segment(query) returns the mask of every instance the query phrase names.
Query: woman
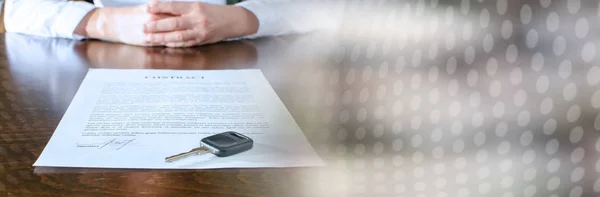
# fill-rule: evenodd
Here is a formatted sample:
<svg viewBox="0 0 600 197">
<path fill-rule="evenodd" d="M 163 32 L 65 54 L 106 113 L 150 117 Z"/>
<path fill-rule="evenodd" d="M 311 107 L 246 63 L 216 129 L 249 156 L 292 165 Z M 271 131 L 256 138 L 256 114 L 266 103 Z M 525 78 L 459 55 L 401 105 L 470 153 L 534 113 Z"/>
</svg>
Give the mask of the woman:
<svg viewBox="0 0 600 197">
<path fill-rule="evenodd" d="M 225 0 L 190 0 L 174 2 L 168 2 L 153 0 L 95 0 L 91 3 L 81 1 L 51 0 L 7 0 L 5 6 L 5 25 L 7 32 L 15 32 L 40 36 L 79 39 L 89 38 L 145 46 L 187 47 L 217 42 L 230 39 L 249 38 L 307 32 L 324 26 L 331 26 L 330 20 L 324 20 L 330 10 L 324 9 L 322 2 L 318 7 L 311 3 L 287 0 L 250 0 L 241 2 L 234 5 L 226 5 Z"/>
</svg>

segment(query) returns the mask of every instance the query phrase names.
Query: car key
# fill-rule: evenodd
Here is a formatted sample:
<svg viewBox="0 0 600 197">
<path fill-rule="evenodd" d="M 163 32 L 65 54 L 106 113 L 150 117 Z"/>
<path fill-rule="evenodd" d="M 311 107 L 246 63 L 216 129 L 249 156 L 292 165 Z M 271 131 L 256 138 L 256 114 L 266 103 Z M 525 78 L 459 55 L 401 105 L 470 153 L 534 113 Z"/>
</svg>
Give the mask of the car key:
<svg viewBox="0 0 600 197">
<path fill-rule="evenodd" d="M 253 147 L 253 140 L 246 136 L 236 132 L 232 131 L 221 133 L 203 138 L 200 142 L 200 146 L 189 151 L 164 158 L 166 162 L 171 162 L 179 160 L 190 156 L 211 153 L 219 157 L 225 157 L 249 150 Z"/>
</svg>

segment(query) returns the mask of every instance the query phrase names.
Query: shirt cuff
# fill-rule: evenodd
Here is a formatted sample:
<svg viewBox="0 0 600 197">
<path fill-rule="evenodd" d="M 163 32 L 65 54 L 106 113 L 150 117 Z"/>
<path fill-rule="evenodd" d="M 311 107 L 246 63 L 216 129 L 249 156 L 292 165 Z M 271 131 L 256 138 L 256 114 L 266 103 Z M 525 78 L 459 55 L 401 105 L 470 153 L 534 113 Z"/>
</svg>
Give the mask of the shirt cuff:
<svg viewBox="0 0 600 197">
<path fill-rule="evenodd" d="M 244 1 L 234 5 L 244 8 L 253 13 L 257 17 L 259 25 L 258 30 L 254 35 L 245 36 L 240 38 L 250 38 L 248 39 L 267 36 L 277 36 L 280 32 L 281 28 L 278 19 L 277 13 L 272 10 L 269 10 L 269 6 L 265 6 L 263 3 L 256 1 Z"/>
<path fill-rule="evenodd" d="M 74 31 L 81 21 L 91 10 L 95 9 L 95 5 L 85 2 L 69 2 L 69 5 L 64 7 L 64 8 L 57 17 L 56 20 L 55 26 L 53 27 L 58 37 L 68 38 L 75 39 L 84 39 L 84 37 L 80 35 L 75 34 Z"/>
</svg>

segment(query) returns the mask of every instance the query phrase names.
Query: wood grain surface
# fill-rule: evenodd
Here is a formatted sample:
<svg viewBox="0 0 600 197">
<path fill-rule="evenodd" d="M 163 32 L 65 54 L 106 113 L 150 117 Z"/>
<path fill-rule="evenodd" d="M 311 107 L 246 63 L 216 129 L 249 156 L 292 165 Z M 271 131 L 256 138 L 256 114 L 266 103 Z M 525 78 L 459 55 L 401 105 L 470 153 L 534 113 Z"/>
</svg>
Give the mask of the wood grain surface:
<svg viewBox="0 0 600 197">
<path fill-rule="evenodd" d="M 49 140 L 83 78 L 88 68 L 134 68 L 157 69 L 232 69 L 253 67 L 257 60 L 256 48 L 252 43 L 234 42 L 189 49 L 144 48 L 96 41 L 79 42 L 64 40 L 0 34 L 0 196 L 178 196 L 303 196 L 300 186 L 309 183 L 302 179 L 312 170 L 303 168 L 281 169 L 233 169 L 188 171 L 176 170 L 128 170 L 40 168 L 31 167 Z"/>
</svg>

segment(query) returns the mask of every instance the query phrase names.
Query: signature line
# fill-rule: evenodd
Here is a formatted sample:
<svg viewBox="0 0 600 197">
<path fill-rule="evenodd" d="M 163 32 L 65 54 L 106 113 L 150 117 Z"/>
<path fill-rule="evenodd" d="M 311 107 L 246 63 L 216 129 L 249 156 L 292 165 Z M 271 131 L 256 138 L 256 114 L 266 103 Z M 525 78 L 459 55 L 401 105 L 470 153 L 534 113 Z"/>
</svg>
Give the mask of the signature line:
<svg viewBox="0 0 600 197">
<path fill-rule="evenodd" d="M 121 149 L 123 147 L 133 141 L 135 139 L 131 139 L 133 140 L 130 140 L 125 143 L 120 147 L 115 150 L 117 150 Z"/>
<path fill-rule="evenodd" d="M 111 143 L 115 141 L 117 139 L 112 139 L 112 140 L 108 142 L 99 148 L 100 149 L 101 149 Z"/>
</svg>

